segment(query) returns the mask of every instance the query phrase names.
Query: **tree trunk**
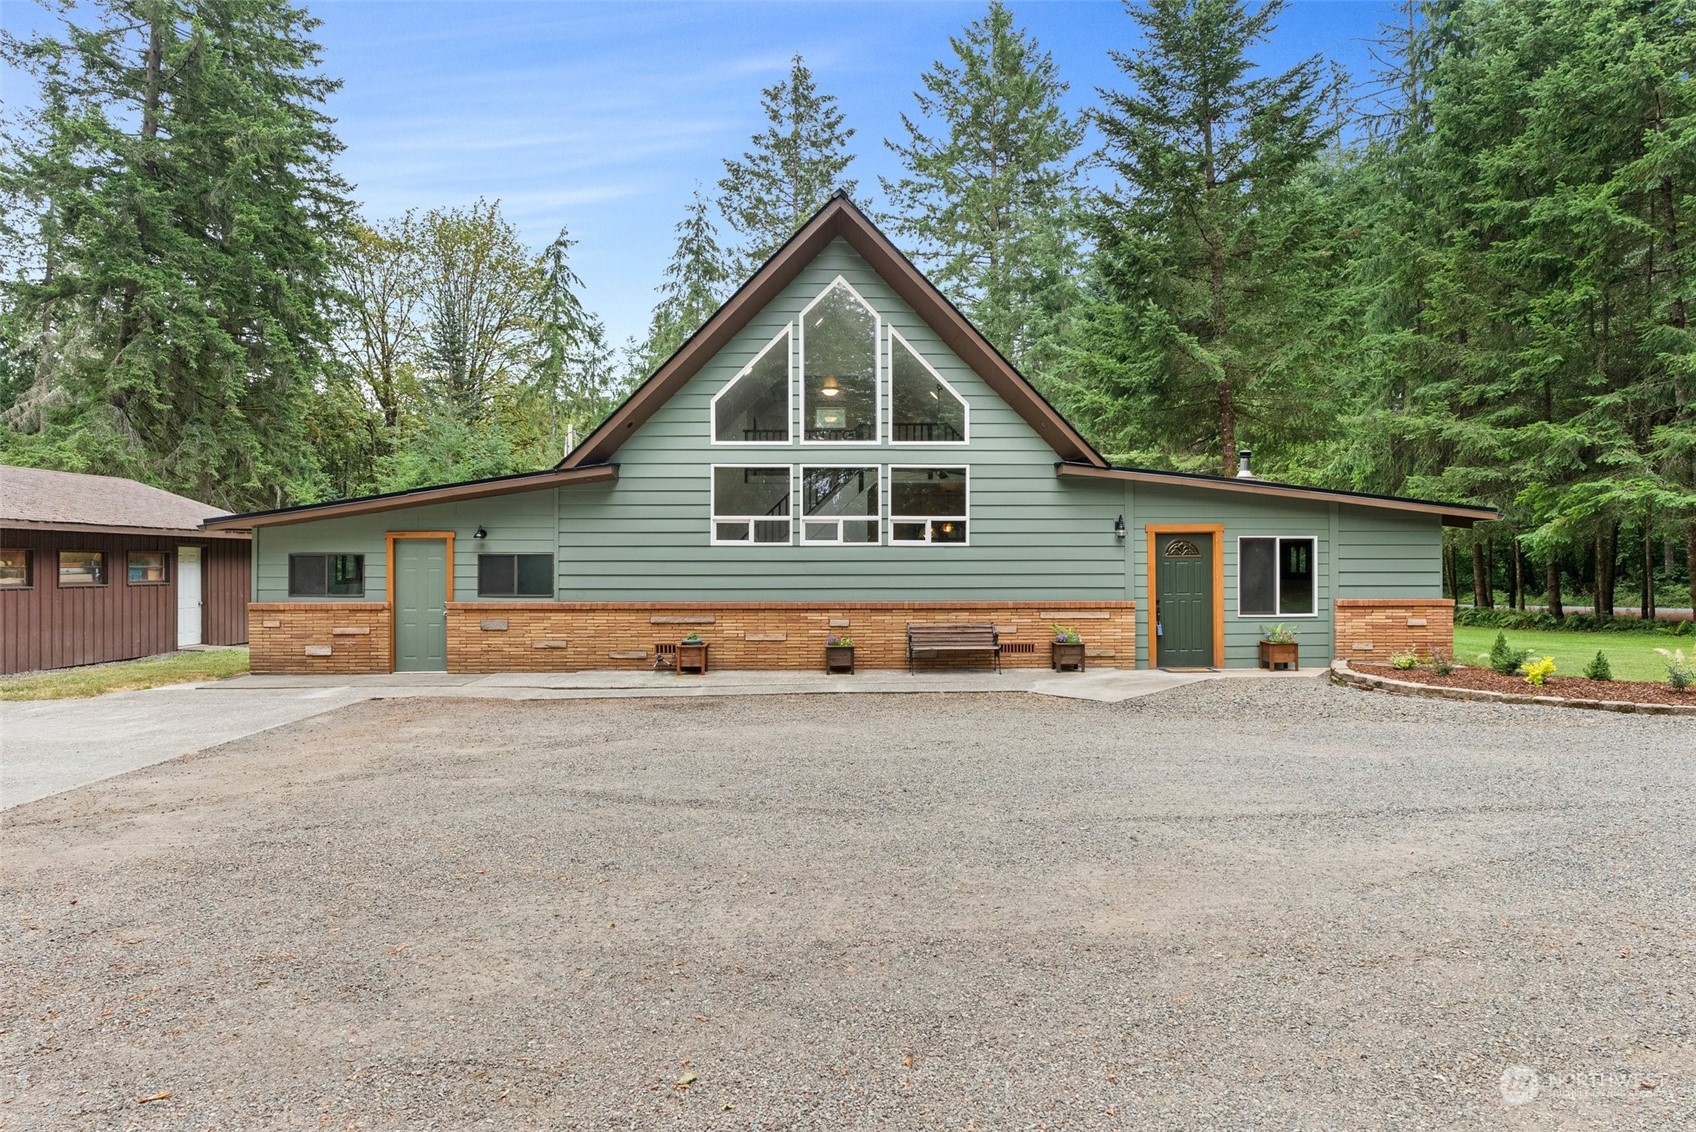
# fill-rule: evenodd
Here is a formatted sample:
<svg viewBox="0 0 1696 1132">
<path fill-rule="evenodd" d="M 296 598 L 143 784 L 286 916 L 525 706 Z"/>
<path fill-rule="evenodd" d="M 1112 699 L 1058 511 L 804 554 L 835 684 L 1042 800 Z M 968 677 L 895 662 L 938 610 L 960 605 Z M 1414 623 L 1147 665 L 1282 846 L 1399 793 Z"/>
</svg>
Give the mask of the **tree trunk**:
<svg viewBox="0 0 1696 1132">
<path fill-rule="evenodd" d="M 1640 617 L 1645 620 L 1654 620 L 1656 616 L 1655 606 L 1654 571 L 1655 565 L 1654 542 L 1653 535 L 1646 520 L 1642 542 L 1640 596 Z"/>
<path fill-rule="evenodd" d="M 1685 527 L 1686 571 L 1692 607 L 1696 607 L 1696 519 L 1686 520 Z M 1695 611 L 1692 617 L 1696 617 Z"/>
<path fill-rule="evenodd" d="M 1510 606 L 1513 610 L 1524 612 L 1523 572 L 1523 557 L 1519 541 L 1516 535 L 1510 543 L 1511 567 L 1509 574 L 1510 596 Z"/>
<path fill-rule="evenodd" d="M 1551 556 L 1546 567 L 1546 601 L 1547 613 L 1556 618 L 1564 617 L 1564 607 L 1562 602 L 1561 581 L 1561 569 L 1557 557 Z"/>
<path fill-rule="evenodd" d="M 1615 616 L 1618 542 L 1618 523 L 1610 522 L 1604 525 L 1598 535 L 1596 553 L 1597 583 L 1596 610 L 1597 616 Z"/>
<path fill-rule="evenodd" d="M 1494 549 L 1494 539 L 1493 535 L 1486 537 L 1484 562 L 1485 568 L 1485 574 L 1483 591 L 1486 608 L 1494 609 L 1495 562 Z"/>
<path fill-rule="evenodd" d="M 1473 603 L 1475 608 L 1482 609 L 1488 607 L 1488 597 L 1486 585 L 1485 550 L 1483 543 L 1475 541 L 1471 549 L 1473 584 Z"/>
</svg>

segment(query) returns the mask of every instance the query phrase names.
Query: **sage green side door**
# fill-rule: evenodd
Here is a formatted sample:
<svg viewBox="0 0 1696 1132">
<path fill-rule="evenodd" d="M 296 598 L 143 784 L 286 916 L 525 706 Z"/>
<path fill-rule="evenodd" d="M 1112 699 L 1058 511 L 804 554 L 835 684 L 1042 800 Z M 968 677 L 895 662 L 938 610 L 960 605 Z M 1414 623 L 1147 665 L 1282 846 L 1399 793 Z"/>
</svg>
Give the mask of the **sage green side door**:
<svg viewBox="0 0 1696 1132">
<path fill-rule="evenodd" d="M 446 543 L 443 539 L 407 538 L 394 540 L 394 546 L 395 638 L 395 671 L 446 671 L 446 640 L 445 613 L 447 574 Z"/>
<path fill-rule="evenodd" d="M 1213 619 L 1212 536 L 1207 534 L 1159 535 L 1156 540 L 1156 666 L 1164 668 L 1208 668 L 1214 664 Z"/>
</svg>

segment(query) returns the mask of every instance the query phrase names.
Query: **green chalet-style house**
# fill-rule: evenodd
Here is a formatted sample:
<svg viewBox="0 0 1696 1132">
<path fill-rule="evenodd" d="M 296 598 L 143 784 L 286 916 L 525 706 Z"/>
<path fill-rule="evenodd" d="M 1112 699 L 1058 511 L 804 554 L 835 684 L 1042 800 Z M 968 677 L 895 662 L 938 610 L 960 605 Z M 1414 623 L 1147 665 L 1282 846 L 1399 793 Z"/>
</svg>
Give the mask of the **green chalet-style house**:
<svg viewBox="0 0 1696 1132">
<path fill-rule="evenodd" d="M 1183 668 L 1254 667 L 1267 624 L 1293 628 L 1303 664 L 1452 646 L 1452 603 L 1441 596 L 1442 527 L 1495 518 L 1491 509 L 1279 484 L 1243 474 L 1233 478 L 1114 467 L 1089 445 L 843 194 L 827 204 L 594 432 L 551 470 L 209 520 L 206 528 L 253 532 L 253 575 L 249 622 L 253 671 L 264 673 L 571 671 L 663 665 L 690 632 L 709 645 L 713 668 L 820 668 L 827 637 L 851 636 L 860 668 L 905 668 L 909 623 L 993 624 L 1004 665 L 1047 666 L 1054 624 L 1077 629 L 1095 666 Z"/>
</svg>

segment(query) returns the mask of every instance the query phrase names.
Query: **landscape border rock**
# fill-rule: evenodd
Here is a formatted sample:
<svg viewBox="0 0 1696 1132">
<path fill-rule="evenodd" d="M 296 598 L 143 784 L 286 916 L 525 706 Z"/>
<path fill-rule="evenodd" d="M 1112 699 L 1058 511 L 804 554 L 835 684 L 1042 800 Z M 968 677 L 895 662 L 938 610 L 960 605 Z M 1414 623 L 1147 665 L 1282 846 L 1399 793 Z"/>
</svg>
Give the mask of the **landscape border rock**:
<svg viewBox="0 0 1696 1132">
<path fill-rule="evenodd" d="M 1696 704 L 1688 706 L 1511 693 L 1423 684 L 1364 673 L 1351 668 L 1346 659 L 1338 658 L 1331 664 L 1331 678 L 1333 683 L 1365 690 L 1428 698 L 1520 704 L 1528 704 L 1652 715 L 1696 716 Z"/>
</svg>

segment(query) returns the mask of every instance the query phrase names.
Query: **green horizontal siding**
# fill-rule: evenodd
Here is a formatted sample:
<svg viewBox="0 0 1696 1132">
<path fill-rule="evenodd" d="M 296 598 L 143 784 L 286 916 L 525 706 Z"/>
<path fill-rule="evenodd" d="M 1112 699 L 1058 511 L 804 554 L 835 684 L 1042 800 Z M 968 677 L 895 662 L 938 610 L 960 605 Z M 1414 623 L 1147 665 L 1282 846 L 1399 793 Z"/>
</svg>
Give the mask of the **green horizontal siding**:
<svg viewBox="0 0 1696 1132">
<path fill-rule="evenodd" d="M 622 445 L 616 456 L 621 476 L 616 484 L 560 489 L 561 596 L 580 600 L 728 599 L 814 600 L 826 596 L 866 600 L 928 600 L 1023 598 L 1123 600 L 1126 596 L 1125 549 L 1113 535 L 1113 521 L 1125 508 L 1118 485 L 1061 481 L 1054 475 L 1055 454 L 1028 424 L 966 367 L 844 241 L 835 241 L 696 376 Z M 839 274 L 919 353 L 970 404 L 969 445 L 827 445 L 743 446 L 710 444 L 710 400 Z M 710 546 L 710 468 L 712 464 L 810 466 L 970 466 L 970 513 L 967 546 Z M 791 498 L 799 533 L 799 500 Z"/>
</svg>

